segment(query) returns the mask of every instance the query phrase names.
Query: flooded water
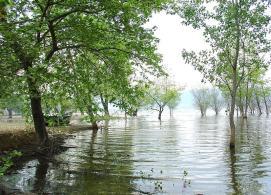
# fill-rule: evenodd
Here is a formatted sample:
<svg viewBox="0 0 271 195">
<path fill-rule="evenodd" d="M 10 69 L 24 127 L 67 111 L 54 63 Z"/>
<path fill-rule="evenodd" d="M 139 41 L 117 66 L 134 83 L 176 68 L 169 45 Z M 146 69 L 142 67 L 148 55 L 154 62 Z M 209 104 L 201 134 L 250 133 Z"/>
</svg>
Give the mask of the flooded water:
<svg viewBox="0 0 271 195">
<path fill-rule="evenodd" d="M 251 117 L 247 122 L 238 120 L 237 143 L 235 151 L 229 150 L 228 143 L 229 137 L 227 120 L 226 116 L 210 116 L 203 118 L 195 114 L 178 113 L 172 118 L 164 118 L 162 122 L 157 121 L 156 117 L 146 116 L 124 120 L 109 121 L 109 127 L 95 132 L 87 130 L 74 133 L 72 137 L 66 140 L 65 146 L 73 146 L 66 151 L 54 157 L 55 162 L 48 162 L 42 158 L 29 161 L 20 169 L 1 179 L 1 183 L 24 192 L 30 192 L 60 194 L 217 194 L 271 194 L 271 119 L 264 117 Z"/>
</svg>

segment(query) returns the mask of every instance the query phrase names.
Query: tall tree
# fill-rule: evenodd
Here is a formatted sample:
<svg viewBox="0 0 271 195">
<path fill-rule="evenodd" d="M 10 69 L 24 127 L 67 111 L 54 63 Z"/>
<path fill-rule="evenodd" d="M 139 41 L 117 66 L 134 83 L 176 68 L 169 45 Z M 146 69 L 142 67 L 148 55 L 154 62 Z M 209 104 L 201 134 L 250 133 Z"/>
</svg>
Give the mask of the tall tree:
<svg viewBox="0 0 271 195">
<path fill-rule="evenodd" d="M 230 113 L 229 115 L 231 136 L 230 141 L 230 147 L 235 147 L 235 131 L 234 116 L 236 101 L 237 90 L 243 78 L 242 74 L 248 74 L 244 71 L 243 67 L 250 65 L 244 62 L 241 53 L 253 53 L 259 55 L 267 51 L 268 42 L 266 36 L 270 18 L 266 13 L 267 5 L 267 1 L 253 0 L 234 0 L 232 1 L 211 1 L 207 3 L 203 3 L 202 1 L 195 1 L 187 3 L 184 3 L 181 14 L 184 19 L 184 23 L 192 26 L 197 29 L 202 29 L 207 43 L 209 43 L 210 49 L 202 51 L 198 54 L 191 52 L 184 51 L 183 56 L 186 60 L 186 62 L 194 65 L 196 69 L 203 73 L 205 79 L 219 86 L 222 84 L 227 86 L 231 98 L 230 105 Z M 251 52 L 250 48 L 254 48 Z"/>
<path fill-rule="evenodd" d="M 17 0 L 8 6 L 6 2 L 0 4 L 0 42 L 1 68 L 3 67 L 7 76 L 6 81 L 18 76 L 18 72 L 22 72 L 31 104 L 32 115 L 37 136 L 41 144 L 46 144 L 49 142 L 42 109 L 42 100 L 43 90 L 48 90 L 48 88 L 44 87 L 50 74 L 58 68 L 68 70 L 65 60 L 69 54 L 75 55 L 84 51 L 88 51 L 102 59 L 114 55 L 113 51 L 120 51 L 134 58 L 139 59 L 139 63 L 149 64 L 155 67 L 154 61 L 159 61 L 159 57 L 155 54 L 156 46 L 156 40 L 153 36 L 153 30 L 142 28 L 143 24 L 147 22 L 153 11 L 158 11 L 166 8 L 165 3 L 173 3 L 169 0 L 145 1 L 104 1 L 96 0 L 87 2 L 83 0 L 76 1 L 36 0 Z M 57 61 L 62 63 L 58 64 Z"/>
</svg>

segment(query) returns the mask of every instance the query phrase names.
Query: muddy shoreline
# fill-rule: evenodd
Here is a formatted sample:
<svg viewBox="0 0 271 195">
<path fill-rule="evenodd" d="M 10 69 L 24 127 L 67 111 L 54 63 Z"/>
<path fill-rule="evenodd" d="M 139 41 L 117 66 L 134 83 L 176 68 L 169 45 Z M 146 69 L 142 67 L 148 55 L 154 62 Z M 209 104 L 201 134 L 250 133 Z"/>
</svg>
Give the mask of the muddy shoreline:
<svg viewBox="0 0 271 195">
<path fill-rule="evenodd" d="M 71 137 L 74 132 L 78 131 L 89 130 L 93 130 L 92 126 L 86 125 L 78 125 L 74 126 L 66 126 L 60 127 L 48 128 L 49 138 L 50 136 L 50 142 L 49 146 L 45 147 L 41 147 L 41 146 L 37 144 L 36 137 L 35 133 L 30 131 L 22 131 L 15 133 L 0 133 L 0 156 L 5 154 L 10 151 L 16 150 L 22 153 L 23 155 L 13 160 L 13 164 L 11 168 L 4 174 L 6 175 L 11 174 L 15 170 L 19 169 L 24 166 L 25 163 L 31 160 L 36 159 L 41 159 L 49 162 L 53 162 L 53 156 L 65 151 L 70 147 L 68 146 L 63 146 L 65 139 Z M 0 183 L 0 195 L 21 194 L 26 194 L 17 190 L 18 189 L 13 189 Z M 34 192 L 30 194 L 35 194 Z"/>
</svg>

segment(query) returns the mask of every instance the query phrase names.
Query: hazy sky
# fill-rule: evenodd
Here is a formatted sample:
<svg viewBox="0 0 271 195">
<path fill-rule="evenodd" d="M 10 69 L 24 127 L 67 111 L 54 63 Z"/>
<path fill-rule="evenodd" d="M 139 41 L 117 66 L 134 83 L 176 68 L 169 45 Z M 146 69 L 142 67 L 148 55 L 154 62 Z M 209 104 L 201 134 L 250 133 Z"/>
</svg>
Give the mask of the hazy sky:
<svg viewBox="0 0 271 195">
<path fill-rule="evenodd" d="M 166 68 L 175 81 L 180 84 L 186 86 L 186 89 L 196 88 L 202 86 L 201 81 L 202 77 L 200 73 L 194 69 L 192 65 L 185 63 L 182 57 L 181 53 L 183 49 L 191 50 L 195 51 L 199 51 L 203 49 L 207 49 L 208 45 L 205 42 L 201 31 L 192 28 L 181 24 L 181 18 L 176 15 L 171 15 L 163 13 L 154 14 L 147 26 L 157 26 L 158 28 L 155 33 L 156 37 L 160 39 L 159 47 L 159 51 L 163 56 L 163 63 Z M 269 79 L 271 78 L 271 71 L 270 68 L 265 77 Z"/>
<path fill-rule="evenodd" d="M 155 33 L 156 37 L 160 39 L 159 47 L 159 51 L 163 56 L 163 63 L 174 80 L 180 84 L 184 85 L 188 88 L 198 87 L 201 83 L 202 76 L 198 71 L 194 70 L 193 66 L 189 64 L 185 64 L 181 54 L 182 50 L 185 49 L 199 51 L 207 47 L 205 43 L 201 32 L 181 24 L 181 20 L 178 16 L 174 15 L 168 15 L 164 13 L 160 13 L 154 15 L 151 19 L 149 24 L 152 26 L 157 26 L 158 28 Z"/>
</svg>

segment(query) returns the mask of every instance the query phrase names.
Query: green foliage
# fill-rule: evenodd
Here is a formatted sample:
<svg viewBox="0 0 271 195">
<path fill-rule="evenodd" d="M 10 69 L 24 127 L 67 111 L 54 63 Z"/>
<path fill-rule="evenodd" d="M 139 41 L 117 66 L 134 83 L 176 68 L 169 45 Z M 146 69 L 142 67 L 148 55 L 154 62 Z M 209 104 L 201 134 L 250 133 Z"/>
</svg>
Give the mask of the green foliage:
<svg viewBox="0 0 271 195">
<path fill-rule="evenodd" d="M 262 60 L 259 56 L 267 51 L 269 47 L 269 43 L 266 36 L 267 35 L 270 16 L 264 13 L 267 8 L 266 2 L 260 1 L 252 1 L 242 1 L 234 3 L 229 1 L 217 2 L 209 5 L 213 9 L 207 9 L 205 3 L 197 3 L 195 14 L 186 14 L 191 8 L 183 6 L 182 16 L 186 25 L 191 25 L 195 28 L 200 28 L 203 30 L 206 41 L 210 45 L 210 49 L 202 51 L 198 53 L 194 52 L 183 51 L 183 56 L 187 63 L 191 63 L 195 68 L 202 73 L 204 77 L 204 81 L 208 80 L 218 86 L 225 85 L 230 92 L 233 92 L 233 86 L 230 85 L 233 82 L 235 71 L 237 71 L 237 80 L 236 85 L 238 86 L 242 81 L 244 77 L 249 75 L 254 66 L 258 67 L 263 66 Z M 200 16 L 201 20 L 197 20 Z"/>
<path fill-rule="evenodd" d="M 12 151 L 7 153 L 7 154 L 0 156 L 0 177 L 4 175 L 9 168 L 13 165 L 13 159 L 21 156 L 22 154 L 22 153 L 15 150 Z"/>
<path fill-rule="evenodd" d="M 183 88 L 178 87 L 174 84 L 170 83 L 167 79 L 161 79 L 156 84 L 155 82 L 153 86 L 150 86 L 150 88 L 147 93 L 147 95 L 145 99 L 145 105 L 151 109 L 159 112 L 159 116 L 158 118 L 162 117 L 160 116 L 164 110 L 165 106 L 170 106 L 168 107 L 173 108 L 179 103 L 181 94 L 181 90 L 183 90 Z"/>
<path fill-rule="evenodd" d="M 23 0 L 9 5 L 5 4 L 1 7 L 0 40 L 0 70 L 0 83 L 0 96 L 16 91 L 21 95 L 25 95 L 31 99 L 42 99 L 44 108 L 51 111 L 60 104 L 62 109 L 67 102 L 71 102 L 73 108 L 89 113 L 91 120 L 101 111 L 98 97 L 103 96 L 108 102 L 117 106 L 124 110 L 131 109 L 137 104 L 136 98 L 141 92 L 137 89 L 141 79 L 145 80 L 150 75 L 158 76 L 164 73 L 161 64 L 161 56 L 156 52 L 158 41 L 154 36 L 155 27 L 147 29 L 143 26 L 149 19 L 153 12 L 164 10 L 169 11 L 175 9 L 176 4 L 174 0 L 138 1 L 130 0 L 125 2 L 119 1 L 104 1 L 96 0 L 87 2 L 83 0 L 75 1 L 29 1 Z M 34 117 L 34 124 L 36 119 L 41 117 Z M 24 107 L 29 108 L 28 103 Z M 136 79 L 132 79 L 134 75 Z"/>
</svg>

